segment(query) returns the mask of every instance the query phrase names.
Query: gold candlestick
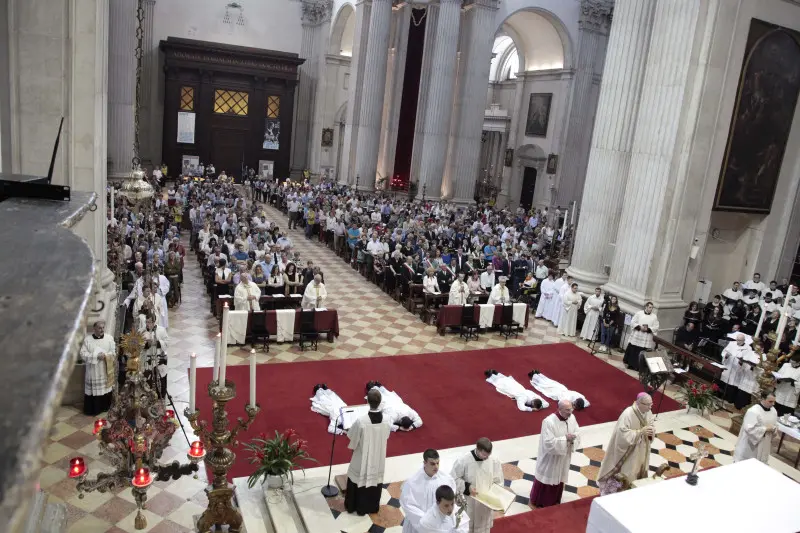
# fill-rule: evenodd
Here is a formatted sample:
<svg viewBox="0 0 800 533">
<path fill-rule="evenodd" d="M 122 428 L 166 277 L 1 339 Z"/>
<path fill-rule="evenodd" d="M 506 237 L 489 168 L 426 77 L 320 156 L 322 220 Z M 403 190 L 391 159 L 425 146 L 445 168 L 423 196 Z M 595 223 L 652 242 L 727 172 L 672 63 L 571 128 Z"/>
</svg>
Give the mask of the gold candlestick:
<svg viewBox="0 0 800 533">
<path fill-rule="evenodd" d="M 212 431 L 207 430 L 207 421 L 198 421 L 199 409 L 191 414 L 187 408 L 185 413 L 190 424 L 198 437 L 204 444 L 207 451 L 204 461 L 213 471 L 213 480 L 211 486 L 205 489 L 209 502 L 207 508 L 200 517 L 197 524 L 198 531 L 204 533 L 210 531 L 213 525 L 220 532 L 222 525 L 229 525 L 229 533 L 240 533 L 243 521 L 241 512 L 232 505 L 235 487 L 227 482 L 227 474 L 235 460 L 235 455 L 231 449 L 236 443 L 236 436 L 240 430 L 246 430 L 252 423 L 260 410 L 259 406 L 246 405 L 247 421 L 240 417 L 233 428 L 228 429 L 229 424 L 226 404 L 236 397 L 236 385 L 226 379 L 224 387 L 218 387 L 218 381 L 212 381 L 208 387 L 209 395 L 213 401 Z"/>
</svg>

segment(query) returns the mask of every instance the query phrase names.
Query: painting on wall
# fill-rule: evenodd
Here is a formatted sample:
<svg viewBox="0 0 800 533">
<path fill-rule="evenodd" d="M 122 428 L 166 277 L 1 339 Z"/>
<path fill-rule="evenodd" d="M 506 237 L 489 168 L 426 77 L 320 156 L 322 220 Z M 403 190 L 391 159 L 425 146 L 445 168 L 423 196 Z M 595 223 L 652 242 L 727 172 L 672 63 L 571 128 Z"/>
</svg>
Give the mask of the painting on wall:
<svg viewBox="0 0 800 533">
<path fill-rule="evenodd" d="M 280 132 L 280 123 L 279 119 L 267 118 L 265 122 L 264 138 L 262 148 L 269 150 L 279 150 L 280 146 L 279 142 Z"/>
<path fill-rule="evenodd" d="M 322 133 L 322 144 L 321 142 L 322 147 L 331 147 L 333 144 L 333 138 L 334 132 L 333 128 L 323 128 Z"/>
<path fill-rule="evenodd" d="M 751 22 L 735 105 L 713 208 L 714 210 L 766 214 L 770 213 L 800 91 L 800 33 L 755 19 Z"/>
<path fill-rule="evenodd" d="M 525 136 L 546 137 L 549 121 L 549 117 L 553 93 L 532 93 L 530 97 L 525 132 Z"/>
</svg>

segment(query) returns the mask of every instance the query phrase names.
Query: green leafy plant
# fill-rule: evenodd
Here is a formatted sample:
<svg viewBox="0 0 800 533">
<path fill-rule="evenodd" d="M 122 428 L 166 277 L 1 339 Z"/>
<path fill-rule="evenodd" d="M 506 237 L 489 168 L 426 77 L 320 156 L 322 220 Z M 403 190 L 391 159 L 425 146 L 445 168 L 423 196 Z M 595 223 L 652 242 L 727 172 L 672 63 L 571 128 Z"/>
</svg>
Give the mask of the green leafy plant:
<svg viewBox="0 0 800 533">
<path fill-rule="evenodd" d="M 681 388 L 680 394 L 682 403 L 687 406 L 700 410 L 702 412 L 706 411 L 713 412 L 716 408 L 719 401 L 715 394 L 720 389 L 716 384 L 712 384 L 710 387 L 704 384 L 697 383 L 692 380 L 688 380 Z"/>
<path fill-rule="evenodd" d="M 307 451 L 307 441 L 300 438 L 295 430 L 287 429 L 283 433 L 275 432 L 275 437 L 268 440 L 264 432 L 243 446 L 251 453 L 249 460 L 251 464 L 259 464 L 258 468 L 248 477 L 248 485 L 251 489 L 260 479 L 262 484 L 266 481 L 268 476 L 290 477 L 292 484 L 294 481 L 292 469 L 297 468 L 304 470 L 299 461 L 317 461 L 310 456 Z"/>
</svg>

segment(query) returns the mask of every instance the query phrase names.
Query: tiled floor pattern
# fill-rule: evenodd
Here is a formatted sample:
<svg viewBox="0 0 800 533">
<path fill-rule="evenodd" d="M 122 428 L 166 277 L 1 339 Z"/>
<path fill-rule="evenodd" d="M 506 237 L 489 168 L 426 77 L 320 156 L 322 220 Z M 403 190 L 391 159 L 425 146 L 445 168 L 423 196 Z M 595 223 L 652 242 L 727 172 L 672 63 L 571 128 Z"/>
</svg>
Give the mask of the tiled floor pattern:
<svg viewBox="0 0 800 533">
<path fill-rule="evenodd" d="M 700 469 L 732 463 L 733 444 L 701 426 L 692 426 L 657 434 L 651 445 L 650 468 L 652 473 L 663 464 L 668 464 L 669 468 L 663 474 L 667 478 L 690 472 L 692 468 L 691 456 L 703 442 L 709 455 L 701 461 Z M 400 533 L 404 515 L 399 500 L 403 481 L 383 485 L 380 509 L 378 513 L 362 517 L 347 514 L 344 509 L 344 499 L 342 495 L 328 500 L 331 512 L 342 533 Z M 605 454 L 602 445 L 577 449 L 573 454 L 562 503 L 600 494 L 596 481 L 598 472 Z M 536 464 L 536 457 L 502 464 L 505 489 L 515 494 L 515 500 L 507 512 L 508 516 L 531 511 L 529 496 L 532 488 Z M 336 483 L 342 487 L 347 480 L 340 481 L 339 476 Z"/>
<path fill-rule="evenodd" d="M 334 343 L 320 342 L 318 351 L 301 353 L 295 344 L 271 344 L 269 353 L 257 353 L 258 364 L 449 351 L 551 343 L 565 341 L 548 322 L 531 318 L 530 327 L 517 339 L 506 340 L 490 332 L 467 344 L 455 335 L 439 336 L 434 326 L 424 324 L 376 286 L 362 277 L 320 242 L 306 240 L 300 230 L 290 230 L 290 235 L 303 260 L 312 260 L 325 271 L 329 298 L 327 306 L 338 309 L 341 335 Z M 99 447 L 92 435 L 92 418 L 83 416 L 78 409 L 64 407 L 59 410 L 51 436 L 44 450 L 40 486 L 55 501 L 64 501 L 68 512 L 68 532 L 73 533 L 133 533 L 134 504 L 130 489 L 104 494 L 92 493 L 79 500 L 74 481 L 66 477 L 66 466 L 69 458 L 78 455 L 87 457 L 91 476 L 110 467 L 99 454 Z M 181 304 L 170 310 L 168 387 L 187 432 L 189 441 L 195 439 L 182 413 L 188 402 L 188 362 L 190 353 L 197 353 L 199 366 L 211 366 L 213 362 L 214 337 L 219 327 L 212 315 L 196 257 L 191 252 L 186 258 Z M 187 532 L 192 526 L 192 518 L 205 508 L 205 471 L 201 468 L 198 481 L 190 477 L 164 483 L 158 482 L 150 489 L 147 507 L 148 530 L 158 533 Z M 182 460 L 189 446 L 181 431 L 177 431 L 163 457 L 163 461 Z M 229 364 L 245 364 L 248 351 L 237 347 L 229 347 Z M 266 206 L 267 217 L 285 227 L 287 217 L 278 211 Z M 729 427 L 729 413 L 717 412 L 710 419 L 723 428 Z M 595 354 L 621 370 L 621 354 Z M 780 457 L 786 462 L 796 454 L 796 444 L 785 445 Z M 184 244 L 188 249 L 188 236 L 184 235 Z M 586 342 L 575 342 L 585 350 Z"/>
</svg>

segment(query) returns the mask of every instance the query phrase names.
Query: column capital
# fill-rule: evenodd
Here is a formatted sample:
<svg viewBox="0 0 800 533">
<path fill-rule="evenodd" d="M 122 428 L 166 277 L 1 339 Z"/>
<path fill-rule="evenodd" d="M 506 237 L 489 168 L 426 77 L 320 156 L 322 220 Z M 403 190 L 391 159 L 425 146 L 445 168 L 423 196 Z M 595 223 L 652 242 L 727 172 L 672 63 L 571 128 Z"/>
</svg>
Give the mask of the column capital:
<svg viewBox="0 0 800 533">
<path fill-rule="evenodd" d="M 612 19 L 614 4 L 614 0 L 581 0 L 581 12 L 579 22 L 579 27 L 583 30 L 607 33 L 610 27 Z"/>
<path fill-rule="evenodd" d="M 499 0 L 463 0 L 463 5 L 464 9 L 469 9 L 474 7 L 478 7 L 496 10 L 499 8 Z"/>
<path fill-rule="evenodd" d="M 333 0 L 302 0 L 302 12 L 301 19 L 303 24 L 318 25 L 327 22 L 331 20 L 333 4 Z"/>
<path fill-rule="evenodd" d="M 153 6 L 156 4 L 156 0 L 144 0 L 144 2 L 143 2 L 145 6 Z"/>
</svg>

